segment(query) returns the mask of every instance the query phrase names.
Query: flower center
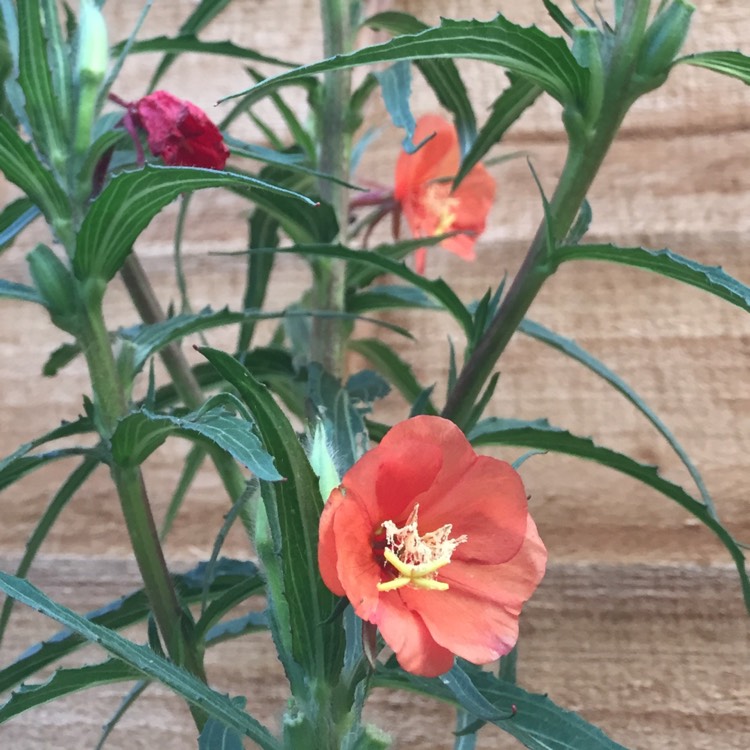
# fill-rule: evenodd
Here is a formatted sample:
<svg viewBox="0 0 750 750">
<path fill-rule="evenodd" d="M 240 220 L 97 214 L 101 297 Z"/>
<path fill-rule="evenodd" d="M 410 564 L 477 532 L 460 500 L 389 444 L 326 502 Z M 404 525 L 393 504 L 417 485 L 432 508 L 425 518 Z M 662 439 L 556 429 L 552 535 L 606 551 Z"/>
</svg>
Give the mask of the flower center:
<svg viewBox="0 0 750 750">
<path fill-rule="evenodd" d="M 426 186 L 423 196 L 423 203 L 426 214 L 438 220 L 432 234 L 437 235 L 447 233 L 452 229 L 457 217 L 456 210 L 460 201 L 450 194 L 450 183 L 434 182 Z"/>
<path fill-rule="evenodd" d="M 451 539 L 452 525 L 448 524 L 420 536 L 418 529 L 418 503 L 413 510 L 404 526 L 400 528 L 391 520 L 383 521 L 382 530 L 375 538 L 374 546 L 379 552 L 381 548 L 385 567 L 387 565 L 397 574 L 392 579 L 378 583 L 377 589 L 384 592 L 398 589 L 410 585 L 415 588 L 431 590 L 447 590 L 450 586 L 445 582 L 436 580 L 438 570 L 448 564 L 455 549 L 468 538 L 464 535 Z"/>
</svg>

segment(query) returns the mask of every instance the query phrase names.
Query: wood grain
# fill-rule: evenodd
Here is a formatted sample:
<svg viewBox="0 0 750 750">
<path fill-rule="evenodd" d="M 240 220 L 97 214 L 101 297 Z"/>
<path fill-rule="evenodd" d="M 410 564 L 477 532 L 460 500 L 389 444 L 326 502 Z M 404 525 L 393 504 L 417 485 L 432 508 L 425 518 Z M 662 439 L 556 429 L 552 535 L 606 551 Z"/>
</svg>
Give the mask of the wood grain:
<svg viewBox="0 0 750 750">
<path fill-rule="evenodd" d="M 523 468 L 534 515 L 550 551 L 551 570 L 523 618 L 523 684 L 581 712 L 631 748 L 744 749 L 750 745 L 750 631 L 728 555 L 709 533 L 667 500 L 629 479 L 571 458 L 547 455 L 533 458 Z M 640 271 L 590 262 L 563 267 L 541 292 L 530 312 L 534 319 L 574 339 L 626 379 L 667 423 L 701 469 L 723 518 L 737 536 L 750 541 L 748 502 L 750 436 L 750 319 L 743 311 L 697 290 Z M 630 114 L 592 190 L 592 241 L 671 248 L 703 263 L 718 265 L 750 284 L 749 232 L 750 152 L 748 89 L 739 82 L 680 65 L 663 88 L 640 101 Z M 685 470 L 654 429 L 607 385 L 560 354 L 517 336 L 498 365 L 502 375 L 491 413 L 519 418 L 549 417 L 551 422 L 660 467 L 667 477 L 690 486 Z M 50 594 L 80 611 L 95 608 L 137 584 L 116 498 L 105 470 L 100 470 L 72 502 L 50 536 L 31 578 Z M 39 376 L 47 355 L 65 340 L 36 307 L 0 301 L 0 456 L 79 412 L 88 383 L 83 363 L 77 360 L 52 380 Z M 506 271 L 512 276 L 541 217 L 539 196 L 524 158 L 493 166 L 499 195 L 474 265 L 437 250 L 429 256 L 428 274 L 449 279 L 464 300 L 476 299 Z M 240 303 L 244 260 L 211 253 L 244 248 L 248 203 L 212 190 L 194 197 L 184 257 L 194 308 Z M 233 3 L 206 34 L 302 62 L 320 57 L 318 5 L 312 0 L 245 0 Z M 0 748 L 91 747 L 122 692 L 113 686 L 37 709 L 0 728 Z M 278 666 L 262 635 L 212 652 L 209 667 L 217 688 L 247 695 L 260 719 L 277 722 L 285 696 Z M 12 570 L 39 515 L 72 466 L 60 461 L 4 491 L 0 544 L 0 569 Z M 209 470 L 199 476 L 166 548 L 176 570 L 208 555 L 228 505 L 219 482 Z M 358 336 L 380 336 L 404 353 L 423 384 L 435 383 L 439 402 L 446 380 L 449 336 L 460 341 L 455 325 L 433 313 L 385 318 L 411 328 L 417 343 L 407 343 L 368 324 L 358 327 Z M 112 748 L 194 747 L 188 714 L 176 699 L 156 689 L 125 721 L 112 740 Z M 525 114 L 496 153 L 526 152 L 547 191 L 552 191 L 565 156 L 558 104 L 542 101 Z M 452 727 L 452 711 L 408 695 L 375 695 L 372 720 L 393 729 L 397 748 L 449 748 L 431 736 L 436 726 Z M 163 86 L 210 109 L 216 99 L 248 85 L 238 62 L 189 55 L 173 67 Z M 743 0 L 703 0 L 687 50 L 742 47 L 750 36 L 750 14 Z M 405 0 L 389 4 L 433 22 L 440 16 L 491 18 L 499 9 L 521 24 L 536 22 L 552 29 L 540 4 L 495 0 Z M 137 249 L 165 305 L 177 299 L 170 255 L 176 208 L 172 206 L 147 229 Z M 167 506 L 186 444 L 167 443 L 146 463 L 146 478 L 157 517 Z M 391 183 L 400 134 L 387 125 L 358 170 L 357 179 Z M 277 310 L 298 298 L 309 282 L 307 266 L 286 255 L 277 261 L 269 300 Z M 481 117 L 503 83 L 503 73 L 476 61 L 459 63 Z M 2 652 L 2 663 L 54 629 L 46 620 L 20 608 Z M 194 7 L 190 0 L 162 0 L 153 8 L 142 36 L 171 32 Z M 0 277 L 28 281 L 24 254 L 47 233 L 38 225 L 0 258 Z M 145 54 L 129 61 L 116 92 L 125 99 L 140 97 L 157 57 Z M 137 322 L 120 282 L 114 282 L 106 300 L 110 328 Z M 107 3 L 113 39 L 125 37 L 135 20 L 141 3 Z M 416 114 L 437 109 L 433 95 L 417 82 L 412 105 Z M 406 405 L 390 396 L 376 416 L 391 420 L 405 417 Z M 241 532 L 230 535 L 226 553 L 244 558 L 251 553 Z M 488 732 L 484 747 L 514 747 L 506 737 Z M 212 345 L 233 347 L 232 332 L 209 336 Z M 373 104 L 368 115 L 377 124 L 387 120 L 381 104 Z M 0 180 L 0 203 L 16 193 Z M 272 124 L 279 125 L 275 112 L 263 110 Z M 242 134 L 254 139 L 258 132 L 248 125 Z M 186 345 L 192 363 L 200 358 Z"/>
</svg>

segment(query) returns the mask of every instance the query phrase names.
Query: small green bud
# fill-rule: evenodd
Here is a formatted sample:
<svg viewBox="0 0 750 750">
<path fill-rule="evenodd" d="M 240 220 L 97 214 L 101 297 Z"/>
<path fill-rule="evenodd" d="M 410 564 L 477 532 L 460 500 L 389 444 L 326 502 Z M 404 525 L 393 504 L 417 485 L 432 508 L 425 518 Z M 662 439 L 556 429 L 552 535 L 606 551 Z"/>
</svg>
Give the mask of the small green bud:
<svg viewBox="0 0 750 750">
<path fill-rule="evenodd" d="M 328 498 L 332 490 L 339 485 L 340 479 L 327 438 L 324 423 L 318 422 L 313 428 L 313 433 L 309 443 L 309 460 L 314 472 L 318 478 L 321 495 L 324 501 Z"/>
<path fill-rule="evenodd" d="M 77 153 L 85 153 L 90 144 L 92 127 L 95 118 L 101 85 L 106 75 L 109 61 L 109 51 L 106 24 L 102 13 L 92 0 L 82 0 L 80 11 L 78 31 L 78 50 L 76 66 L 77 101 L 75 144 Z"/>
<path fill-rule="evenodd" d="M 684 43 L 687 36 L 692 15 L 695 10 L 695 6 L 686 0 L 674 0 L 657 14 L 645 33 L 642 43 L 636 72 L 640 77 L 656 79 L 654 85 L 658 85 L 665 80 L 673 61 Z"/>
<path fill-rule="evenodd" d="M 72 273 L 58 256 L 46 245 L 40 244 L 28 254 L 27 259 L 33 281 L 45 305 L 49 311 L 52 321 L 61 329 L 74 334 L 78 325 L 79 302 L 78 288 Z"/>
<path fill-rule="evenodd" d="M 107 29 L 103 15 L 93 0 L 82 0 L 81 4 L 78 29 L 77 74 L 80 85 L 96 84 L 97 88 L 106 75 L 109 62 L 109 53 Z"/>
</svg>

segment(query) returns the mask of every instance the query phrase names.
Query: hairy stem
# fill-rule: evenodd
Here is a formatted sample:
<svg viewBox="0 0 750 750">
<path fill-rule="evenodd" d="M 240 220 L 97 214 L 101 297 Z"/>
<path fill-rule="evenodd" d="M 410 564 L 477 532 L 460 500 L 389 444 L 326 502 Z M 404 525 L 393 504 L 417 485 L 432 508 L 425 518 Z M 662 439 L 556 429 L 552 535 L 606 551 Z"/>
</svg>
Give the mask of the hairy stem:
<svg viewBox="0 0 750 750">
<path fill-rule="evenodd" d="M 348 69 L 325 73 L 320 140 L 319 170 L 345 182 L 349 178 L 351 135 L 347 126 L 348 106 L 351 94 L 351 74 Z M 348 52 L 352 47 L 358 16 L 359 3 L 355 0 L 321 0 L 321 14 L 324 38 L 324 55 L 328 57 Z M 315 317 L 313 321 L 311 358 L 322 364 L 325 369 L 339 377 L 343 372 L 345 330 L 342 320 L 333 316 Z M 315 303 L 318 309 L 342 313 L 345 305 L 345 280 L 346 262 L 338 259 L 319 259 L 315 267 Z M 347 187 L 330 180 L 320 180 L 320 197 L 333 206 L 339 227 L 339 241 L 346 242 L 349 212 Z"/>
<path fill-rule="evenodd" d="M 156 529 L 140 471 L 137 467 L 125 468 L 114 464 L 111 469 L 132 547 L 156 621 L 170 657 L 205 682 L 206 678 L 200 653 L 186 639 L 184 614 L 173 585 Z M 127 401 L 114 358 L 101 307 L 101 289 L 88 289 L 80 336 L 80 341 L 88 365 L 93 391 L 99 430 L 104 438 L 110 438 L 119 420 L 127 413 Z M 202 728 L 206 719 L 205 714 L 197 709 L 191 709 L 198 729 Z"/>
</svg>

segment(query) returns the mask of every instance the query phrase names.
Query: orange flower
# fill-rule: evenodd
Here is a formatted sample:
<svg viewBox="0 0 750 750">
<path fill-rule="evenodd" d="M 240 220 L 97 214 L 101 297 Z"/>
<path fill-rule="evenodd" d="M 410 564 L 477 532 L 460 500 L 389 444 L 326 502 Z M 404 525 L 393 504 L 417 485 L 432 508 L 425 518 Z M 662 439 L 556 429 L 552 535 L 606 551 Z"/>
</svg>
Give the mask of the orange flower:
<svg viewBox="0 0 750 750">
<path fill-rule="evenodd" d="M 394 197 L 399 203 L 414 237 L 428 237 L 456 231 L 466 232 L 442 241 L 440 245 L 465 260 L 475 260 L 474 246 L 477 238 L 485 229 L 486 219 L 494 199 L 495 181 L 481 163 L 472 168 L 455 191 L 451 192 L 452 180 L 458 172 L 460 161 L 458 138 L 453 125 L 437 115 L 425 115 L 418 120 L 413 140 L 418 143 L 434 133 L 433 137 L 414 154 L 401 153 L 396 166 Z M 416 270 L 423 274 L 426 260 L 426 248 L 416 251 Z"/>
<path fill-rule="evenodd" d="M 449 421 L 435 416 L 417 416 L 393 426 L 378 446 L 364 455 L 345 475 L 340 486 L 332 492 L 320 519 L 319 564 L 324 583 L 338 596 L 347 596 L 359 618 L 376 625 L 406 671 L 425 676 L 436 676 L 450 670 L 455 654 L 476 664 L 488 663 L 509 652 L 517 640 L 519 611 L 543 577 L 547 554 L 527 509 L 526 494 L 519 475 L 507 462 L 476 454 L 459 428 Z"/>
</svg>

